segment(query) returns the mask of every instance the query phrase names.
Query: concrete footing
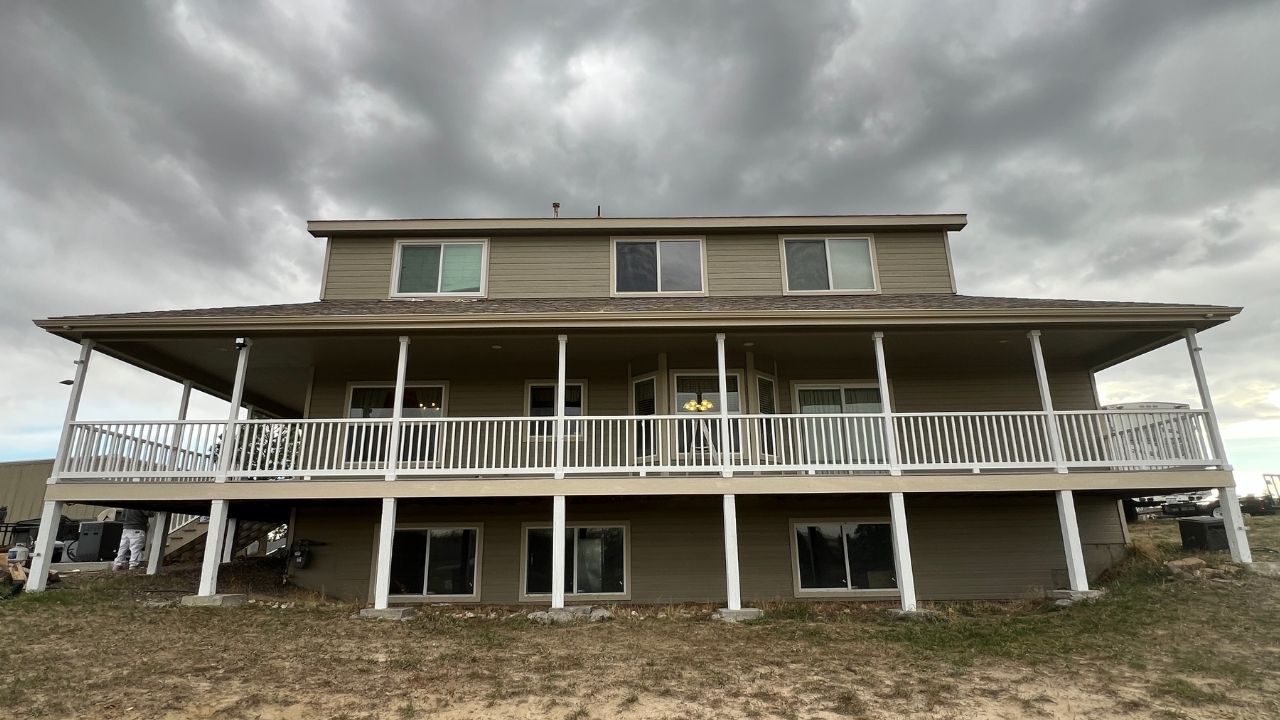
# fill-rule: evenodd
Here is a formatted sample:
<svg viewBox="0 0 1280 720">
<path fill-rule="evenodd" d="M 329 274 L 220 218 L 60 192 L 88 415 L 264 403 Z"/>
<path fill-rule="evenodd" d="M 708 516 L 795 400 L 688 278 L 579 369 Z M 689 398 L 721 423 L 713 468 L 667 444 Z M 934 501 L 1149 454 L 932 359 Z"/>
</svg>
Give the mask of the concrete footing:
<svg viewBox="0 0 1280 720">
<path fill-rule="evenodd" d="M 366 608 L 361 610 L 357 615 L 362 618 L 401 621 L 405 621 L 410 619 L 416 615 L 416 609 L 409 607 L 391 607 L 384 609 Z"/>
<path fill-rule="evenodd" d="M 61 573 L 80 572 L 89 572 L 108 571 L 112 569 L 112 561 L 101 561 L 99 562 L 56 562 L 50 564 L 50 570 Z"/>
<path fill-rule="evenodd" d="M 1080 602 L 1095 600 L 1102 597 L 1106 591 L 1099 589 L 1082 591 L 1064 590 L 1055 590 L 1051 596 L 1055 601 L 1055 605 L 1066 606 Z"/>
<path fill-rule="evenodd" d="M 1272 577 L 1280 577 L 1280 562 L 1255 562 L 1243 565 L 1249 570 L 1257 574 Z"/>
<path fill-rule="evenodd" d="M 209 596 L 197 595 L 191 595 L 182 597 L 180 602 L 182 606 L 199 607 L 235 607 L 243 605 L 247 602 L 247 595 L 241 594 L 217 594 Z"/>
<path fill-rule="evenodd" d="M 757 620 L 763 618 L 764 614 L 763 610 L 756 608 L 745 608 L 734 610 L 723 608 L 713 612 L 713 617 L 724 622 L 733 623 L 745 621 Z"/>
</svg>

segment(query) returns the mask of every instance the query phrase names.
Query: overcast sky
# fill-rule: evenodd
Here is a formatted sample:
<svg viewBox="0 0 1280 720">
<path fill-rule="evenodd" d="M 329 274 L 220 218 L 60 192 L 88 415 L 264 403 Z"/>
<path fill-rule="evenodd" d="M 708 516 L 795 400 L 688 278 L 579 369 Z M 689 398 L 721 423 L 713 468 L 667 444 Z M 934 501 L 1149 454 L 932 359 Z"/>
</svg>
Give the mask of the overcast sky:
<svg viewBox="0 0 1280 720">
<path fill-rule="evenodd" d="M 17 2 L 0 3 L 0 253 L 0 459 L 52 456 L 76 348 L 36 329 L 29 320 L 50 315 L 314 300 L 318 293 L 323 243 L 305 234 L 306 219 L 402 216 L 541 216 L 558 199 L 567 213 L 624 215 L 968 212 L 971 224 L 952 238 L 960 291 L 970 294 L 1216 303 L 1247 306 L 1243 316 L 1202 336 L 1205 360 L 1233 460 L 1248 487 L 1260 471 L 1280 472 L 1280 51 L 1280 2 L 1190 0 L 728 3 L 525 2 L 419 2 L 175 3 Z M 167 417 L 176 409 L 178 387 L 98 356 L 87 383 L 83 419 Z M 1195 400 L 1185 347 L 1175 345 L 1101 375 L 1103 401 Z M 195 412 L 215 417 L 219 404 L 205 398 Z"/>
</svg>

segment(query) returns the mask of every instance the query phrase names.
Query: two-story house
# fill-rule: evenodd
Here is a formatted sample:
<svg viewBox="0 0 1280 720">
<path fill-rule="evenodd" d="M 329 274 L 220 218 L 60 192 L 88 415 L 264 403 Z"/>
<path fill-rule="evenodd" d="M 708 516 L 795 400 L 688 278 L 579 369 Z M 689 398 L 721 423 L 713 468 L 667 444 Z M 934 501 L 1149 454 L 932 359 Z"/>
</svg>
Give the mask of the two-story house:
<svg viewBox="0 0 1280 720">
<path fill-rule="evenodd" d="M 1197 332 L 1228 321 L 1239 307 L 965 296 L 957 293 L 948 243 L 967 223 L 964 215 L 373 220 L 311 222 L 310 232 L 328 243 L 319 302 L 50 318 L 36 325 L 82 345 L 71 400 L 43 515 L 50 523 L 68 501 L 210 516 L 199 596 L 214 599 L 227 528 L 236 518 L 285 522 L 304 559 L 292 572 L 299 585 L 384 608 L 424 602 L 532 603 L 716 601 L 732 610 L 766 599 L 881 598 L 913 610 L 918 599 L 1002 598 L 1088 590 L 1089 579 L 1121 555 L 1127 535 L 1119 497 L 1214 486 L 1230 501 L 1236 497 L 1198 352 Z M 213 422 L 177 416 L 145 422 L 83 422 L 75 417 L 90 355 L 97 351 L 230 401 L 231 415 Z M 1100 410 L 1094 373 L 1174 342 L 1186 342 L 1203 409 Z M 1225 502 L 1232 553 L 1241 562 L 1250 557 L 1237 505 Z M 1149 427 L 1177 428 L 1139 443 L 1131 437 Z M 42 568 L 51 550 L 43 543 L 34 556 Z"/>
</svg>

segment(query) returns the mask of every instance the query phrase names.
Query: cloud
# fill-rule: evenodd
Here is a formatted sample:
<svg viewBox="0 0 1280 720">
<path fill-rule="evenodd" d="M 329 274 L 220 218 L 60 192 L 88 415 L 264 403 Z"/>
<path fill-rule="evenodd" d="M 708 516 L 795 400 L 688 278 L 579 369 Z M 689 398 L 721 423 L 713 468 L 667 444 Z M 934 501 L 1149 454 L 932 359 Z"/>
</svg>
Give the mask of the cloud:
<svg viewBox="0 0 1280 720">
<path fill-rule="evenodd" d="M 0 11 L 0 281 L 0 341 L 11 351 L 0 362 L 0 456 L 47 454 L 61 416 L 71 346 L 34 330 L 29 318 L 67 313 L 309 300 L 317 293 L 322 246 L 304 232 L 314 217 L 544 215 L 554 199 L 570 214 L 688 214 L 966 211 L 972 222 L 953 242 L 960 289 L 968 293 L 1243 304 L 1247 313 L 1203 337 L 1209 371 L 1229 437 L 1254 437 L 1274 431 L 1280 379 L 1280 298 L 1273 291 L 1280 258 L 1280 88 L 1275 81 L 1280 5 L 1263 2 L 1144 1 L 816 3 L 671 4 L 646 2 L 358 3 L 320 3 L 7 3 Z M 1184 351 L 1174 347 L 1103 373 L 1105 399 L 1195 399 Z M 122 383 L 114 399 L 91 392 L 85 410 L 92 415 L 169 412 L 175 388 L 153 389 L 104 358 L 99 371 Z M 1250 462 L 1280 464 L 1280 457 L 1249 447 Z"/>
</svg>

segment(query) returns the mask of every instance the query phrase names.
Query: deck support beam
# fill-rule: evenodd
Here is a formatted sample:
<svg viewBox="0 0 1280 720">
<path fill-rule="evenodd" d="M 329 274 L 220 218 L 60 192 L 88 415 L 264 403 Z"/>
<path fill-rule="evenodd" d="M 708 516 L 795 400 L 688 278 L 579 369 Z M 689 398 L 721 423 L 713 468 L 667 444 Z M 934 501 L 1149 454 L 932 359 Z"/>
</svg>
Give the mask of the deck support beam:
<svg viewBox="0 0 1280 720">
<path fill-rule="evenodd" d="M 1066 474 L 1067 470 L 1057 419 L 1054 410 L 1040 338 L 1041 330 L 1030 330 L 1028 336 L 1032 349 L 1035 370 L 1052 458 L 1057 472 Z"/>
<path fill-rule="evenodd" d="M 736 506 L 736 495 L 726 494 L 723 499 L 724 542 L 726 573 L 727 599 L 726 609 L 732 611 L 742 610 L 738 548 Z"/>
<path fill-rule="evenodd" d="M 156 575 L 163 562 L 167 542 L 169 527 L 168 529 L 170 514 L 166 511 L 158 511 L 152 517 L 147 540 L 146 551 L 147 560 L 145 574 L 150 575 Z"/>
<path fill-rule="evenodd" d="M 1077 593 L 1089 592 L 1088 576 L 1084 561 L 1083 552 L 1073 494 L 1072 490 L 1060 490 L 1055 492 L 1060 524 L 1060 528 L 1066 558 L 1070 591 Z"/>
<path fill-rule="evenodd" d="M 557 494 L 553 499 L 552 540 L 552 572 L 551 605 L 552 609 L 563 609 L 565 605 L 565 593 L 566 563 L 565 559 L 566 543 L 566 496 Z"/>
<path fill-rule="evenodd" d="M 883 417 L 886 458 L 891 476 L 900 476 L 902 472 L 898 452 L 896 428 L 894 424 L 892 402 L 889 389 L 887 374 L 887 366 L 884 348 L 884 332 L 877 331 L 872 333 L 875 355 L 878 386 Z"/>
<path fill-rule="evenodd" d="M 1212 449 L 1223 470 L 1231 471 L 1230 467 L 1203 365 L 1201 348 L 1198 343 L 1196 329 L 1186 328 L 1184 334 L 1202 406 L 1207 415 L 1207 429 Z M 1248 542 L 1243 515 L 1240 509 L 1236 487 L 1218 487 L 1219 501 L 1231 555 L 1235 563 L 1252 563 L 1251 549 Z"/>
<path fill-rule="evenodd" d="M 228 521 L 229 501 L 222 499 L 212 501 L 207 525 L 205 546 L 198 596 L 209 597 L 217 595 L 217 583 Z M 232 404 L 232 412 L 238 411 L 238 404 Z"/>
<path fill-rule="evenodd" d="M 895 570 L 902 611 L 908 613 L 917 611 L 917 601 L 905 506 L 905 498 L 903 492 L 892 492 L 890 496 L 890 521 Z"/>
<path fill-rule="evenodd" d="M 397 507 L 397 498 L 383 498 L 378 537 L 378 549 L 375 570 L 374 593 L 374 610 L 385 610 L 389 607 L 390 577 L 392 559 L 392 550 L 396 523 Z"/>
<path fill-rule="evenodd" d="M 228 518 L 222 548 L 222 553 L 220 559 L 220 564 L 226 564 L 231 562 L 233 557 L 235 542 L 238 531 L 238 522 L 237 518 Z"/>
</svg>

